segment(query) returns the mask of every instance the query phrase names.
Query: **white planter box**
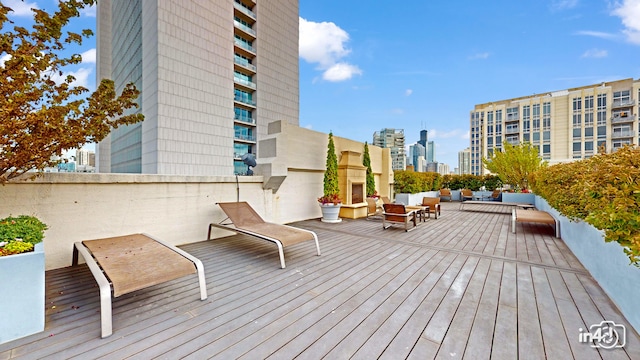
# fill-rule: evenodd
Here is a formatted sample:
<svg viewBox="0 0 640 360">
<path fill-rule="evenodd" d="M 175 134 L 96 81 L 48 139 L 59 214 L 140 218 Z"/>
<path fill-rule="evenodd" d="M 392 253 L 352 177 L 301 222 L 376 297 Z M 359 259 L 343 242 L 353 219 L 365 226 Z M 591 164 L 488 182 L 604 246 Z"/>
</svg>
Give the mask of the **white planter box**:
<svg viewBox="0 0 640 360">
<path fill-rule="evenodd" d="M 414 205 L 421 204 L 423 197 L 431 197 L 435 198 L 439 197 L 439 191 L 430 191 L 428 192 L 424 192 L 413 194 L 404 193 L 400 193 L 395 195 L 395 202 L 400 203 L 406 205 Z"/>
<path fill-rule="evenodd" d="M 535 204 L 536 200 L 536 198 L 535 194 L 531 193 L 515 193 L 503 192 L 502 195 L 502 202 L 522 203 L 525 204 Z"/>
<path fill-rule="evenodd" d="M 553 208 L 543 199 L 539 196 L 535 196 L 535 206 L 540 210 L 547 211 L 560 220 L 561 238 L 613 301 L 636 331 L 640 331 L 640 312 L 637 305 L 640 298 L 640 269 L 631 264 L 629 259 L 619 244 L 614 242 L 604 242 L 604 232 L 583 221 L 572 222 Z"/>
<path fill-rule="evenodd" d="M 45 289 L 45 264 L 43 242 L 36 244 L 33 252 L 0 257 L 0 311 L 2 311 L 2 321 L 0 321 L 0 344 L 10 341 L 33 334 L 44 331 L 45 318 L 44 311 Z"/>
</svg>

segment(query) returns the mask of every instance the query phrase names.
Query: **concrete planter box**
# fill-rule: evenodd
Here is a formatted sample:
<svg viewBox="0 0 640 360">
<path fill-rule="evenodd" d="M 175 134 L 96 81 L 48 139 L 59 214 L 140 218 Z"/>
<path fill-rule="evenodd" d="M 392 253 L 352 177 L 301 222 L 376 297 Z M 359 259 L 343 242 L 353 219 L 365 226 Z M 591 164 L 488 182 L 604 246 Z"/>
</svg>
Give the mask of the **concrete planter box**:
<svg viewBox="0 0 640 360">
<path fill-rule="evenodd" d="M 452 196 L 451 201 L 461 201 L 461 190 L 450 190 Z"/>
<path fill-rule="evenodd" d="M 502 202 L 524 203 L 525 204 L 535 204 L 536 200 L 536 198 L 535 194 L 531 193 L 515 193 L 503 192 L 502 195 Z"/>
<path fill-rule="evenodd" d="M 611 242 L 607 243 L 604 239 L 604 232 L 583 221 L 572 222 L 553 208 L 541 197 L 535 195 L 535 206 L 540 210 L 547 211 L 560 220 L 561 238 L 613 301 L 636 331 L 640 331 L 640 313 L 637 309 L 637 304 L 640 297 L 640 269 L 630 264 L 628 257 L 624 254 L 623 249 L 618 243 Z"/>
<path fill-rule="evenodd" d="M 402 193 L 396 194 L 395 199 L 395 203 L 401 203 L 405 205 L 414 205 L 421 204 L 423 197 L 432 197 L 436 198 L 440 196 L 438 191 L 429 191 L 427 192 L 422 192 L 414 194 Z"/>
<path fill-rule="evenodd" d="M 0 321 L 0 343 L 3 343 L 44 331 L 45 317 L 44 311 L 45 289 L 45 264 L 43 243 L 36 244 L 33 252 L 0 257 L 0 309 L 2 313 L 2 321 Z"/>
</svg>

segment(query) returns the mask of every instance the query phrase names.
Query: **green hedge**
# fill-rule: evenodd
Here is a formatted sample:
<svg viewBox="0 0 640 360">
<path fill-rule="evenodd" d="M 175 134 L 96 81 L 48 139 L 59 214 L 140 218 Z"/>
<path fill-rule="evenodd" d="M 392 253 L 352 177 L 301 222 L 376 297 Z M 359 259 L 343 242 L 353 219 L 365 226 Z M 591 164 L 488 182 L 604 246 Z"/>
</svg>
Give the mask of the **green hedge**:
<svg viewBox="0 0 640 360">
<path fill-rule="evenodd" d="M 468 189 L 474 191 L 478 191 L 483 186 L 485 186 L 486 190 L 491 191 L 502 186 L 502 184 L 498 176 L 492 175 L 479 176 L 468 174 L 463 175 L 446 175 L 442 176 L 441 187 L 453 190 Z"/>
<path fill-rule="evenodd" d="M 394 188 L 396 193 L 409 193 L 416 194 L 414 193 L 439 190 L 441 178 L 440 174 L 433 172 L 424 172 L 402 171 L 394 171 Z"/>
<path fill-rule="evenodd" d="M 581 219 L 597 228 L 605 231 L 605 240 L 618 242 L 623 248 L 633 264 L 640 267 L 640 148 L 627 146 L 611 154 L 598 155 L 586 160 L 554 165 L 540 170 L 534 175 L 534 191 L 561 213 L 571 219 Z"/>
</svg>

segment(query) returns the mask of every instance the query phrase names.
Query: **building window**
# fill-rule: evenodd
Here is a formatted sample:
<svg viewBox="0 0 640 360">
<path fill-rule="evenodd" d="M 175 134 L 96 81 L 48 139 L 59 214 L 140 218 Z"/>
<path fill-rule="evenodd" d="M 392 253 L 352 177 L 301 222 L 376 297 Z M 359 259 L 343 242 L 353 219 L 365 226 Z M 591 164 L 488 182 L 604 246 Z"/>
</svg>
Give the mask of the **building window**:
<svg viewBox="0 0 640 360">
<path fill-rule="evenodd" d="M 629 89 L 624 91 L 613 92 L 613 105 L 616 106 L 625 105 L 630 104 L 630 93 Z"/>
<path fill-rule="evenodd" d="M 581 114 L 573 114 L 573 127 L 576 128 L 580 128 L 582 124 L 581 118 Z"/>
<path fill-rule="evenodd" d="M 589 113 L 585 113 L 584 121 L 584 125 L 587 126 L 593 126 L 594 120 L 593 113 L 591 112 Z"/>
<path fill-rule="evenodd" d="M 502 124 L 498 123 L 495 125 L 495 129 L 496 135 L 501 135 L 502 133 Z"/>
<path fill-rule="evenodd" d="M 593 110 L 594 106 L 594 96 L 592 95 L 588 95 L 590 96 L 585 96 L 584 101 L 584 105 L 585 111 L 588 110 Z"/>
<path fill-rule="evenodd" d="M 494 116 L 493 111 L 488 111 L 487 114 L 487 123 L 488 125 L 492 125 L 493 124 Z"/>
<path fill-rule="evenodd" d="M 543 146 L 543 155 L 550 155 L 550 144 L 546 144 L 544 145 Z"/>
<path fill-rule="evenodd" d="M 528 133 L 524 133 L 523 136 L 523 142 L 529 142 L 530 140 L 530 134 Z"/>
<path fill-rule="evenodd" d="M 606 141 L 604 140 L 598 140 L 597 142 L 598 152 L 605 153 L 606 153 Z"/>
<path fill-rule="evenodd" d="M 593 127 L 585 127 L 585 138 L 593 138 Z"/>
<path fill-rule="evenodd" d="M 593 145 L 594 145 L 593 141 L 588 141 L 584 143 L 585 147 L 585 151 L 593 152 Z"/>
<path fill-rule="evenodd" d="M 573 111 L 574 113 L 579 112 L 581 112 L 582 108 L 582 104 L 580 96 L 575 98 L 573 98 Z"/>
<path fill-rule="evenodd" d="M 502 121 L 502 110 L 496 110 L 495 113 L 495 119 L 496 123 L 501 123 Z"/>
<path fill-rule="evenodd" d="M 544 131 L 543 134 L 543 142 L 548 143 L 550 142 L 550 131 Z"/>
<path fill-rule="evenodd" d="M 576 152 L 581 152 L 582 148 L 581 147 L 582 143 L 580 142 L 574 142 L 573 145 L 573 150 L 574 154 Z"/>
<path fill-rule="evenodd" d="M 493 126 L 491 125 L 490 124 L 487 128 L 487 135 L 488 135 L 492 136 L 493 134 Z"/>
<path fill-rule="evenodd" d="M 606 130 L 606 126 L 598 126 L 597 129 L 597 135 L 598 139 L 605 139 L 607 131 Z"/>
<path fill-rule="evenodd" d="M 573 137 L 574 139 L 579 138 L 581 138 L 582 129 L 580 128 L 574 128 L 573 131 Z"/>
<path fill-rule="evenodd" d="M 539 143 L 540 139 L 540 133 L 538 132 L 534 132 L 533 135 L 533 142 L 535 143 Z"/>
</svg>

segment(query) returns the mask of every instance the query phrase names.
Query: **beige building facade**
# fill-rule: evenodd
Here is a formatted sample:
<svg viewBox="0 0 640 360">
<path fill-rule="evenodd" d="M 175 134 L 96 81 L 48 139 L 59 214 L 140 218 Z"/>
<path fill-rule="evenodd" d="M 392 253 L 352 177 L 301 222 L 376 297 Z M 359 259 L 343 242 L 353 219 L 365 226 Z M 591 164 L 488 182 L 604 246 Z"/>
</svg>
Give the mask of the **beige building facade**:
<svg viewBox="0 0 640 360">
<path fill-rule="evenodd" d="M 245 172 L 247 167 L 240 161 L 243 154 L 250 153 L 260 157 L 259 141 L 267 132 L 267 126 L 271 121 L 282 120 L 297 125 L 299 120 L 298 36 L 298 0 L 246 0 L 156 1 L 100 0 L 98 4 L 98 78 L 113 78 L 119 91 L 126 83 L 133 82 L 141 92 L 138 102 L 146 120 L 141 123 L 116 129 L 97 147 L 98 171 L 103 172 L 225 176 Z"/>
<path fill-rule="evenodd" d="M 640 96 L 640 80 L 629 79 L 601 83 L 547 93 L 492 102 L 476 105 L 470 116 L 471 152 L 471 174 L 481 175 L 488 172 L 482 164 L 482 159 L 501 149 L 504 141 L 514 144 L 529 142 L 537 147 L 543 159 L 551 163 L 567 162 L 591 157 L 602 149 L 608 153 L 628 144 L 640 144 L 640 129 L 638 100 Z"/>
</svg>

